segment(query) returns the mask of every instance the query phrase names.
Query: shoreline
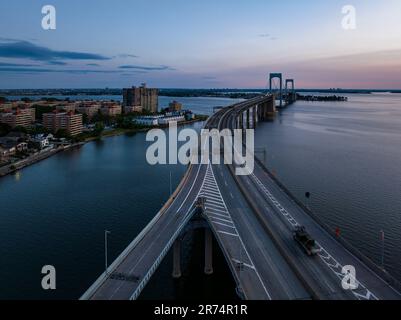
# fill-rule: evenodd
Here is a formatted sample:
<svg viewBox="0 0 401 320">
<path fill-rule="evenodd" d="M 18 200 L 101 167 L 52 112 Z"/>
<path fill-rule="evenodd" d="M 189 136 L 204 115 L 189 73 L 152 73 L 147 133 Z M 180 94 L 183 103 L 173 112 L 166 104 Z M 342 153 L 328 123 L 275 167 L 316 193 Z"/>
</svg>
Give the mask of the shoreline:
<svg viewBox="0 0 401 320">
<path fill-rule="evenodd" d="M 119 136 L 126 134 L 131 134 L 136 133 L 147 132 L 154 128 L 148 127 L 150 128 L 136 129 L 115 129 L 111 131 L 107 131 L 98 137 L 91 137 L 84 140 L 84 141 L 71 144 L 64 146 L 60 146 L 56 148 L 49 150 L 40 152 L 29 157 L 18 161 L 14 163 L 8 164 L 0 167 L 0 179 L 8 175 L 16 173 L 21 170 L 32 165 L 47 159 L 59 153 L 75 148 L 81 147 L 90 142 L 96 141 L 100 140 L 104 138 L 109 138 Z M 204 117 L 178 123 L 178 127 L 192 124 L 198 122 L 207 121 L 202 118 Z M 160 129 L 166 128 L 165 126 L 154 127 Z"/>
</svg>

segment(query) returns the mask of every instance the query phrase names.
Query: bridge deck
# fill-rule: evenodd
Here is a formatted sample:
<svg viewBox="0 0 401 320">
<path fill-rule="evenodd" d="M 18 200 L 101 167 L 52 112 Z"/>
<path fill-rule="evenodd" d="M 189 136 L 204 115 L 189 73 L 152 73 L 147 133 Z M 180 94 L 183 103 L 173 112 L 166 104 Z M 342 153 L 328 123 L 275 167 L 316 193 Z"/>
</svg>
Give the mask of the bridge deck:
<svg viewBox="0 0 401 320">
<path fill-rule="evenodd" d="M 174 200 L 163 209 L 143 232 L 123 253 L 112 265 L 108 275 L 103 274 L 84 295 L 81 299 L 121 300 L 137 298 L 143 288 L 193 214 L 194 203 L 199 196 L 207 197 L 205 214 L 239 286 L 247 299 L 308 299 L 312 297 L 319 299 L 401 299 L 400 293 L 385 281 L 372 267 L 361 261 L 360 256 L 353 254 L 332 236 L 283 190 L 279 186 L 260 163 L 256 161 L 254 173 L 249 176 L 234 176 L 231 167 L 224 165 L 193 165 Z M 235 128 L 237 115 L 247 109 L 273 98 L 269 96 L 263 96 L 243 102 L 217 112 L 208 122 L 207 128 Z M 314 258 L 307 257 L 292 238 L 293 226 L 304 225 L 322 248 L 322 253 Z M 344 290 L 341 285 L 343 277 L 341 270 L 343 265 L 353 265 L 356 269 L 356 276 L 359 286 L 355 291 Z M 121 275 L 126 275 L 126 280 L 122 279 Z M 120 274 L 119 280 L 114 276 Z"/>
<path fill-rule="evenodd" d="M 182 189 L 170 206 L 163 212 L 159 216 L 159 217 L 150 227 L 139 242 L 134 241 L 130 246 L 110 267 L 109 276 L 103 274 L 89 290 L 84 295 L 81 299 L 106 300 L 127 300 L 136 298 L 160 262 L 171 246 L 177 236 L 191 216 L 194 207 L 194 203 L 198 197 L 199 190 L 206 169 L 206 165 L 198 165 L 193 167 L 188 176 L 188 183 L 184 185 Z M 113 279 L 116 274 L 122 274 L 129 280 L 119 279 Z M 132 281 L 133 277 L 138 277 L 138 281 Z"/>
</svg>

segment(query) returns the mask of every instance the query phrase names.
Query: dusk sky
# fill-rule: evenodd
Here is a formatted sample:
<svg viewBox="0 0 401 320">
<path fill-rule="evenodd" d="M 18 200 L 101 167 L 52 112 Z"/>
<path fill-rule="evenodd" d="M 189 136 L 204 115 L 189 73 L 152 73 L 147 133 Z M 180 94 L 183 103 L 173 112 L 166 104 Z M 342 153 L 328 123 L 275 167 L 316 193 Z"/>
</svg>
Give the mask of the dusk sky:
<svg viewBox="0 0 401 320">
<path fill-rule="evenodd" d="M 355 0 L 345 1 L 297 0 L 272 1 L 266 0 L 205 0 L 201 1 L 175 0 L 67 0 L 38 1 L 34 0 L 2 0 L 0 4 L 0 88 L 119 88 L 147 82 L 149 86 L 168 88 L 266 88 L 269 72 L 282 72 L 286 78 L 295 78 L 297 88 L 376 88 L 401 89 L 401 0 Z M 57 30 L 43 30 L 41 24 L 43 15 L 41 11 L 44 5 L 55 5 L 57 16 Z M 342 7 L 349 4 L 356 8 L 357 25 L 355 30 L 343 30 L 342 25 Z"/>
</svg>

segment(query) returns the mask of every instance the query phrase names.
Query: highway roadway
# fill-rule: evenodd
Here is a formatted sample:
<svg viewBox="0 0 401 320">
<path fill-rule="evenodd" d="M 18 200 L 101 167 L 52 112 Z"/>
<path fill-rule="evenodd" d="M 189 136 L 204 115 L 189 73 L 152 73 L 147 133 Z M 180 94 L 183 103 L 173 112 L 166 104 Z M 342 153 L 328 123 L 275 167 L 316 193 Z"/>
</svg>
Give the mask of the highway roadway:
<svg viewBox="0 0 401 320">
<path fill-rule="evenodd" d="M 281 189 L 261 163 L 257 161 L 253 174 L 246 176 L 233 176 L 237 185 L 241 190 L 256 215 L 266 231 L 274 241 L 277 247 L 290 266 L 293 271 L 303 283 L 305 287 L 315 299 L 333 299 L 337 300 L 346 299 L 370 300 L 383 299 L 401 299 L 400 293 L 384 280 L 382 276 L 375 272 L 357 256 L 349 251 L 341 244 L 315 220 L 285 192 Z M 307 256 L 302 249 L 293 239 L 293 230 L 296 225 L 305 226 L 307 230 L 317 242 L 322 252 L 314 257 Z M 355 267 L 356 271 L 356 281 L 359 287 L 354 290 L 343 290 L 342 282 L 345 276 L 341 273 L 342 267 L 348 265 Z M 246 107 L 239 105 L 223 115 L 220 124 L 220 129 L 227 128 L 235 129 L 237 113 L 245 111 Z"/>
<path fill-rule="evenodd" d="M 116 260 L 109 268 L 109 272 L 102 274 L 80 299 L 121 300 L 136 299 L 193 215 L 195 202 L 200 197 L 206 198 L 204 217 L 208 221 L 237 283 L 239 293 L 244 299 L 261 300 L 330 299 L 358 299 L 362 300 L 381 299 L 401 299 L 399 292 L 387 283 L 379 274 L 344 247 L 285 192 L 259 162 L 255 162 L 255 170 L 250 176 L 235 176 L 234 171 L 235 167 L 229 165 L 191 164 L 182 182 L 172 197 L 149 224 Z M 235 128 L 237 115 L 249 108 L 272 97 L 261 96 L 221 110 L 211 117 L 206 124 L 206 128 Z M 295 225 L 304 225 L 323 251 L 318 256 L 308 257 L 293 239 L 292 232 Z M 358 290 L 344 290 L 342 286 L 343 275 L 341 272 L 344 265 L 355 266 Z"/>
<path fill-rule="evenodd" d="M 175 239 L 186 224 L 193 214 L 195 201 L 198 197 L 199 192 L 207 166 L 205 165 L 193 165 L 187 173 L 186 182 L 178 194 L 165 209 L 162 209 L 144 232 L 137 238 L 129 246 L 117 259 L 110 267 L 109 275 L 103 274 L 94 284 L 80 299 L 101 300 L 128 300 L 136 298 L 171 247 Z"/>
</svg>

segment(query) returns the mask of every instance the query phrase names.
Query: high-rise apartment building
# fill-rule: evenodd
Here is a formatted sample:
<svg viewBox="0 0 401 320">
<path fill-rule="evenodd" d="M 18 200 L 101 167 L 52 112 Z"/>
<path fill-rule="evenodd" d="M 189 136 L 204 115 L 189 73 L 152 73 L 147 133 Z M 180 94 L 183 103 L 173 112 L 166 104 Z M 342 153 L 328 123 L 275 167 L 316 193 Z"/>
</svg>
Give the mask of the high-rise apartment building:
<svg viewBox="0 0 401 320">
<path fill-rule="evenodd" d="M 55 112 L 43 114 L 43 126 L 54 133 L 61 129 L 66 131 L 69 136 L 75 136 L 81 134 L 83 130 L 83 121 L 82 114 L 76 114 L 72 112 L 64 113 L 60 113 L 56 111 Z"/>
<path fill-rule="evenodd" d="M 123 106 L 125 107 L 142 106 L 143 110 L 153 113 L 158 113 L 158 98 L 159 90 L 152 88 L 147 88 L 145 83 L 139 87 L 135 87 L 123 89 Z"/>
<path fill-rule="evenodd" d="M 6 124 L 13 128 L 18 127 L 16 126 L 28 127 L 33 123 L 35 122 L 35 109 L 33 108 L 16 108 L 16 109 L 8 111 L 9 112 L 0 113 L 0 123 Z"/>
</svg>

